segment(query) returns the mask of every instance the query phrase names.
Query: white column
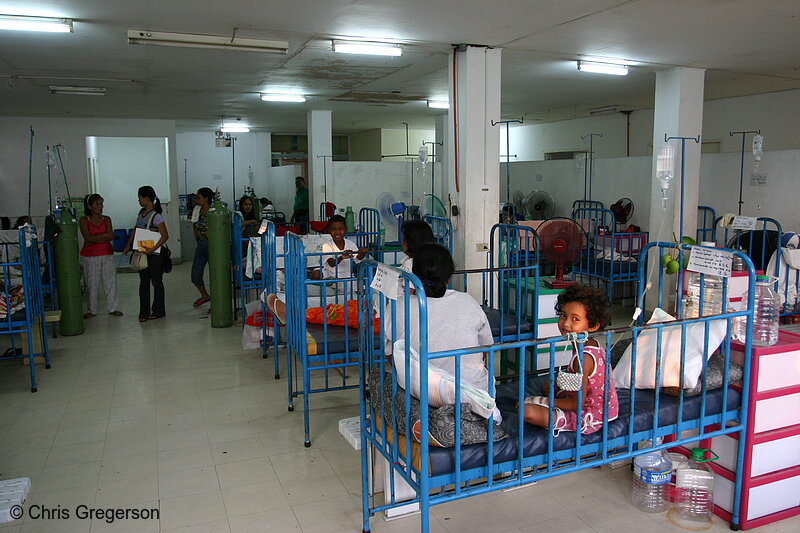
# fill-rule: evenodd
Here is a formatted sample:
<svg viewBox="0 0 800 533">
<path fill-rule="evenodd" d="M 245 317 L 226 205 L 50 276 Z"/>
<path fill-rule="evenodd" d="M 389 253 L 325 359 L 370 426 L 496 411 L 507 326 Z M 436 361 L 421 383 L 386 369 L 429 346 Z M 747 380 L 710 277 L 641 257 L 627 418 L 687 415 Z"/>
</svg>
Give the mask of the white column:
<svg viewBox="0 0 800 533">
<path fill-rule="evenodd" d="M 435 142 L 443 144 L 441 145 L 435 145 L 437 166 L 436 173 L 435 193 L 447 207 L 448 201 L 448 164 L 449 159 L 448 122 L 449 114 L 436 115 L 435 122 Z"/>
<path fill-rule="evenodd" d="M 681 169 L 680 164 L 681 142 L 675 139 L 665 144 L 665 136 L 699 137 L 702 129 L 704 79 L 704 69 L 678 67 L 657 72 L 656 76 L 650 216 L 648 229 L 651 241 L 672 241 L 673 232 L 680 240 L 680 225 Z M 683 234 L 694 237 L 697 229 L 697 209 L 698 205 L 701 145 L 690 140 L 685 143 L 683 207 Z M 657 162 L 659 150 L 667 144 L 674 149 L 674 170 L 672 183 L 667 194 L 669 199 L 665 210 L 662 205 L 661 187 L 656 175 Z"/>
<path fill-rule="evenodd" d="M 450 103 L 447 150 L 448 158 L 448 177 L 447 190 L 460 214 L 452 219 L 455 227 L 453 256 L 457 268 L 473 269 L 485 267 L 487 254 L 482 247 L 488 246 L 491 227 L 498 221 L 499 203 L 499 139 L 495 128 L 491 124 L 491 120 L 500 120 L 500 86 L 501 50 L 480 46 L 466 46 L 454 52 L 456 56 L 455 69 L 450 55 Z M 457 93 L 452 92 L 454 76 L 457 83 Z M 471 283 L 470 288 L 479 291 L 477 284 Z M 454 114 L 457 119 L 455 126 L 453 120 Z"/>
<path fill-rule="evenodd" d="M 271 132 L 260 132 L 257 134 L 256 159 L 254 169 L 254 178 L 251 184 L 259 198 L 263 196 L 269 197 L 269 170 L 271 167 L 271 153 L 272 149 L 271 144 Z"/>
<path fill-rule="evenodd" d="M 312 110 L 307 113 L 308 125 L 308 162 L 309 176 L 306 177 L 309 190 L 309 199 L 310 219 L 315 220 L 319 213 L 319 206 L 324 200 L 325 193 L 323 178 L 326 164 L 328 173 L 327 185 L 329 198 L 333 198 L 332 177 L 332 166 L 329 158 L 320 157 L 316 156 L 332 156 L 332 112 L 328 110 Z"/>
</svg>

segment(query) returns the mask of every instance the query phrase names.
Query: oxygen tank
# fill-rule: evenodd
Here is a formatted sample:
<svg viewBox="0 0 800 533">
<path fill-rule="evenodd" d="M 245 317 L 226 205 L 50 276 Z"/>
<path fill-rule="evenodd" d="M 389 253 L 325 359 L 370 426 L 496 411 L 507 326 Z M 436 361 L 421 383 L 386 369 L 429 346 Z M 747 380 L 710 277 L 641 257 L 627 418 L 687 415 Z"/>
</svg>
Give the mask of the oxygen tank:
<svg viewBox="0 0 800 533">
<path fill-rule="evenodd" d="M 80 280 L 79 252 L 78 247 L 78 224 L 70 209 L 65 208 L 61 210 L 58 226 L 61 232 L 55 237 L 54 245 L 56 274 L 59 304 L 61 312 L 60 333 L 65 336 L 79 335 L 84 332 L 84 326 Z"/>
<path fill-rule="evenodd" d="M 233 323 L 233 314 L 231 260 L 231 213 L 219 199 L 215 199 L 207 214 L 208 226 L 210 295 L 211 299 L 211 325 L 215 328 L 231 327 Z"/>
</svg>

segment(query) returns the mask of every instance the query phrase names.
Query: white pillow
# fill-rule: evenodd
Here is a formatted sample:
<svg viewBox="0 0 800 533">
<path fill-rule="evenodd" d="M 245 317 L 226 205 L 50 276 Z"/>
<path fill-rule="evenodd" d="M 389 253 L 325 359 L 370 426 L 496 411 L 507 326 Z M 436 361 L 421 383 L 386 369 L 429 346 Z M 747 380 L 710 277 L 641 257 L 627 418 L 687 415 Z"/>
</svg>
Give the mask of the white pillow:
<svg viewBox="0 0 800 533">
<path fill-rule="evenodd" d="M 441 368 L 429 365 L 428 370 L 428 405 L 435 408 L 455 404 L 455 377 Z M 405 339 L 395 341 L 393 349 L 393 357 L 394 367 L 397 373 L 399 387 L 409 383 L 410 393 L 416 398 L 420 399 L 420 362 L 419 355 L 413 348 L 409 348 L 410 370 L 410 380 L 406 380 L 405 371 L 406 348 Z M 502 421 L 502 416 L 496 406 L 494 398 L 487 392 L 461 381 L 461 402 L 469 404 L 473 413 L 487 419 L 494 413 L 494 422 L 498 424 Z"/>
<path fill-rule="evenodd" d="M 662 327 L 661 368 L 661 387 L 680 387 L 680 379 L 681 325 Z M 637 340 L 636 389 L 654 389 L 656 384 L 655 376 L 658 335 L 658 329 L 642 331 Z M 702 321 L 686 325 L 686 339 L 684 369 L 684 388 L 694 388 L 702 371 L 705 339 L 705 325 Z M 614 383 L 617 388 L 631 389 L 631 364 L 633 343 L 628 346 L 613 372 Z M 705 355 L 706 360 L 714 353 L 727 335 L 727 319 L 711 320 L 709 327 L 708 351 Z M 656 308 L 648 324 L 671 321 L 676 319 L 660 308 Z"/>
</svg>

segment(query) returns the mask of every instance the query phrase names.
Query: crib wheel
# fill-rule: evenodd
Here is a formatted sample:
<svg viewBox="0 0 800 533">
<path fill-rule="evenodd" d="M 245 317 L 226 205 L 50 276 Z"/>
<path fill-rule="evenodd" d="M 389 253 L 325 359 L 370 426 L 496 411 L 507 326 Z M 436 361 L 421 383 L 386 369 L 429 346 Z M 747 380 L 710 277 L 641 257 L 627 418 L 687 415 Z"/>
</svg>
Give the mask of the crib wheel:
<svg viewBox="0 0 800 533">
<path fill-rule="evenodd" d="M 275 374 L 274 377 L 274 379 L 278 380 L 279 378 L 280 380 L 280 374 Z"/>
<path fill-rule="evenodd" d="M 309 448 L 311 445 L 311 441 L 309 440 L 305 440 L 304 442 L 304 446 L 307 448 Z"/>
<path fill-rule="evenodd" d="M 739 531 L 740 529 L 740 525 L 738 524 L 730 524 L 730 529 L 733 531 Z"/>
<path fill-rule="evenodd" d="M 263 355 L 262 353 L 262 358 L 265 359 L 269 358 L 268 357 L 268 356 L 265 352 Z"/>
<path fill-rule="evenodd" d="M 32 394 L 33 393 L 37 392 L 38 389 L 36 387 L 32 387 L 31 390 Z"/>
<path fill-rule="evenodd" d="M 45 369 L 50 369 L 51 367 L 51 365 L 50 364 L 46 364 L 45 367 Z"/>
<path fill-rule="evenodd" d="M 293 405 L 289 405 L 288 407 L 288 411 L 291 412 L 295 411 L 294 410 L 294 406 Z"/>
</svg>

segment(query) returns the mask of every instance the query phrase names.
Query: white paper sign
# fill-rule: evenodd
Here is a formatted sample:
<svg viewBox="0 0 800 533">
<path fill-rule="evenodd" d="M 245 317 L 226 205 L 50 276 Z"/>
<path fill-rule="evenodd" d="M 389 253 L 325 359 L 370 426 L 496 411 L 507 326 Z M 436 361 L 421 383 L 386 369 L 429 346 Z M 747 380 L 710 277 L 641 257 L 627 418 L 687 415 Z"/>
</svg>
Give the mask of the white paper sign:
<svg viewBox="0 0 800 533">
<path fill-rule="evenodd" d="M 695 246 L 691 250 L 689 261 L 687 266 L 687 270 L 704 274 L 726 277 L 731 277 L 733 253 L 720 249 L 699 247 Z"/>
<path fill-rule="evenodd" d="M 767 186 L 767 174 L 763 173 L 752 173 L 751 176 L 750 185 L 758 187 L 761 186 Z"/>
<path fill-rule="evenodd" d="M 731 224 L 731 228 L 735 230 L 752 230 L 756 229 L 757 217 L 735 216 Z"/>
<path fill-rule="evenodd" d="M 400 273 L 394 270 L 389 269 L 386 265 L 379 264 L 370 286 L 374 289 L 382 293 L 388 298 L 397 301 Z"/>
</svg>

